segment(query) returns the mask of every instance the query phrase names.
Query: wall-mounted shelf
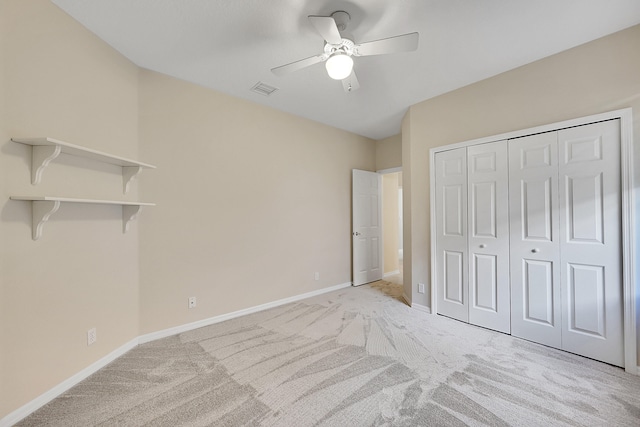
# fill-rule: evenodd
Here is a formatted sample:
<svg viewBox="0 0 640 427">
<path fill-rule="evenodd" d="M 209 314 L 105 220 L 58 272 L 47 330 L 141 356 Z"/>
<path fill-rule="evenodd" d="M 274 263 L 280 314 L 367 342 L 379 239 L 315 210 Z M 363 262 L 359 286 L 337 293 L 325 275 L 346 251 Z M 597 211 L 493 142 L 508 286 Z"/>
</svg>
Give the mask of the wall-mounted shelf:
<svg viewBox="0 0 640 427">
<path fill-rule="evenodd" d="M 69 198 L 45 196 L 11 196 L 10 199 L 20 201 L 30 201 L 32 204 L 32 236 L 33 240 L 37 240 L 41 237 L 44 224 L 49 220 L 50 216 L 56 212 L 59 208 L 61 203 L 74 203 L 95 204 L 118 205 L 122 206 L 123 228 L 123 234 L 128 231 L 130 222 L 136 219 L 143 205 L 144 206 L 155 206 L 155 203 L 102 200 Z"/>
<path fill-rule="evenodd" d="M 87 158 L 105 163 L 116 165 L 122 167 L 123 186 L 123 191 L 126 195 L 133 179 L 141 172 L 143 168 L 156 168 L 156 166 L 98 151 L 62 141 L 47 137 L 40 137 L 38 138 L 11 138 L 14 142 L 32 146 L 31 180 L 34 185 L 40 182 L 43 171 L 49 164 L 62 153 Z"/>
</svg>

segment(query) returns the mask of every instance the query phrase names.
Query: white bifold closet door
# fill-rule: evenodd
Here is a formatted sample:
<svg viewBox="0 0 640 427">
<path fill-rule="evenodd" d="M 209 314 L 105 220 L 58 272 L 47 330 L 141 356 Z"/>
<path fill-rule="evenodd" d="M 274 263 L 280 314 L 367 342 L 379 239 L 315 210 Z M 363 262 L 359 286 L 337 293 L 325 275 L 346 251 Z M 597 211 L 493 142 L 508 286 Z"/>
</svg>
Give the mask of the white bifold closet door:
<svg viewBox="0 0 640 427">
<path fill-rule="evenodd" d="M 515 139 L 509 142 L 511 244 L 512 334 L 527 339 L 620 366 L 624 366 L 623 321 L 621 272 L 620 175 L 619 120 L 613 120 Z"/>
<path fill-rule="evenodd" d="M 437 313 L 619 366 L 624 366 L 624 343 L 622 281 L 620 142 L 620 120 L 611 120 L 518 138 L 443 151 L 435 153 L 435 260 Z"/>
<path fill-rule="evenodd" d="M 469 323 L 510 334 L 509 243 L 508 177 L 507 160 L 507 140 L 467 147 L 468 173 L 468 242 L 469 264 Z"/>
<path fill-rule="evenodd" d="M 561 348 L 561 318 L 559 221 L 557 132 L 550 132 L 516 139 L 509 141 L 510 167 L 511 252 L 512 312 L 512 335 L 557 348 Z"/>
<path fill-rule="evenodd" d="M 438 153 L 435 158 L 436 180 L 436 241 L 437 303 L 438 313 L 466 322 L 469 318 L 468 297 L 467 198 L 467 167 L 466 148 L 461 148 Z"/>
<path fill-rule="evenodd" d="M 436 245 L 437 301 L 438 313 L 480 326 L 510 334 L 509 251 L 508 179 L 506 140 L 490 143 L 438 153 L 435 158 L 436 178 Z"/>
</svg>

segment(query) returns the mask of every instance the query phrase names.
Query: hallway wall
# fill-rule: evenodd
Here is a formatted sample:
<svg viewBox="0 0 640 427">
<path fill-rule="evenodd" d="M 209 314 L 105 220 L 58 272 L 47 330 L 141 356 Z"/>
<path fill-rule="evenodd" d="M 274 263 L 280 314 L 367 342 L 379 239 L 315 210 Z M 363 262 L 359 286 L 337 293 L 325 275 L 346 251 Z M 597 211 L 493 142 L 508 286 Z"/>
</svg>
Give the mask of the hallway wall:
<svg viewBox="0 0 640 427">
<path fill-rule="evenodd" d="M 382 209 L 383 222 L 383 235 L 384 257 L 384 273 L 387 274 L 399 271 L 399 255 L 398 251 L 399 243 L 399 207 L 398 205 L 400 173 L 382 174 L 383 210 Z"/>
</svg>

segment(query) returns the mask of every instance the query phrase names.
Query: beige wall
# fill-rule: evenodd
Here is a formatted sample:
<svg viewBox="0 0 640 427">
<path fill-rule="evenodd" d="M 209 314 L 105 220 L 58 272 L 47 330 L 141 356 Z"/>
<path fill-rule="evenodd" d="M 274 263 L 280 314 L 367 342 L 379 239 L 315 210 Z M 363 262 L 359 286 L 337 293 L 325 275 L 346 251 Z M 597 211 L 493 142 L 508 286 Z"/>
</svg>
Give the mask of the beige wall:
<svg viewBox="0 0 640 427">
<path fill-rule="evenodd" d="M 402 140 L 401 133 L 381 140 L 376 141 L 376 170 L 378 171 L 402 167 Z"/>
<path fill-rule="evenodd" d="M 44 171 L 42 183 L 33 187 L 30 182 L 30 148 L 10 141 L 11 136 L 49 136 L 126 157 L 137 157 L 137 68 L 46 0 L 1 0 L 0 5 L 0 56 L 2 60 L 0 134 L 1 205 L 0 224 L 1 247 L 0 264 L 0 418 L 53 387 L 138 335 L 138 240 L 136 223 L 129 234 L 122 235 L 121 209 L 116 206 L 97 206 L 63 205 L 45 226 L 42 238 L 36 242 L 31 239 L 31 211 L 29 202 L 8 201 L 10 195 L 51 195 L 105 199 L 123 199 L 120 168 L 62 155 Z M 91 327 L 97 327 L 98 342 L 88 348 L 86 334 Z M 137 198 L 136 185 L 127 198 Z"/>
<path fill-rule="evenodd" d="M 406 236 L 411 236 L 411 240 L 405 239 L 405 282 L 405 286 L 411 286 L 411 297 L 416 304 L 430 305 L 430 293 L 418 294 L 416 290 L 418 282 L 429 283 L 430 238 L 429 233 L 429 148 L 536 126 L 627 107 L 634 107 L 634 128 L 636 157 L 640 149 L 640 25 L 547 58 L 413 106 L 404 120 L 403 135 L 403 158 L 405 213 L 404 223 Z"/>
<path fill-rule="evenodd" d="M 399 208 L 398 203 L 399 191 L 399 180 L 402 173 L 392 173 L 382 175 L 383 209 L 383 234 L 384 256 L 384 274 L 395 272 L 399 270 L 399 255 L 398 251 L 399 241 Z"/>
<path fill-rule="evenodd" d="M 142 71 L 140 75 L 140 138 L 143 157 L 158 166 L 158 171 L 142 178 L 144 194 L 159 204 L 141 217 L 141 333 L 147 333 L 351 281 L 351 190 L 351 169 L 375 170 L 375 141 L 228 96 L 152 72 Z M 186 303 L 189 296 L 197 296 L 198 308 L 189 310 Z M 314 281 L 314 272 L 320 272 L 320 281 Z"/>
<path fill-rule="evenodd" d="M 0 222 L 0 419 L 142 334 L 350 281 L 350 184 L 351 168 L 375 170 L 375 141 L 357 136 L 137 68 L 46 0 L 3 0 L 0 4 L 0 170 L 3 175 Z M 10 141 L 15 136 L 49 136 L 102 151 L 158 164 L 159 169 L 144 172 L 129 194 L 122 195 L 121 168 L 61 154 L 45 171 L 41 185 L 30 185 L 30 148 Z M 127 234 L 123 234 L 120 206 L 66 204 L 46 223 L 41 240 L 31 240 L 30 203 L 7 200 L 12 195 L 53 195 L 82 198 L 155 201 L 159 206 L 145 209 Z M 97 328 L 98 342 L 88 348 L 85 335 L 92 326 Z M 199 297 L 197 310 L 186 310 L 187 295 Z M 319 282 L 312 274 L 319 271 Z"/>
</svg>

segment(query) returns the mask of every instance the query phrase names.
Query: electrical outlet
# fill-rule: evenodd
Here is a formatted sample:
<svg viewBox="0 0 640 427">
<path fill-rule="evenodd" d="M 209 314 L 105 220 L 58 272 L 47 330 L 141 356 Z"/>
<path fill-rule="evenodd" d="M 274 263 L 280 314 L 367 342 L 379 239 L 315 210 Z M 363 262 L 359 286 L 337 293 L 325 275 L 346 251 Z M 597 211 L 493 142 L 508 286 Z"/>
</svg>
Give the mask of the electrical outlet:
<svg viewBox="0 0 640 427">
<path fill-rule="evenodd" d="M 320 274 L 319 272 L 315 272 L 314 277 L 314 278 L 316 281 L 320 280 Z"/>
<path fill-rule="evenodd" d="M 189 297 L 188 300 L 188 308 L 191 309 L 196 307 L 196 297 Z"/>
<path fill-rule="evenodd" d="M 424 294 L 425 292 L 425 284 L 423 283 L 419 283 L 418 286 L 418 293 Z"/>
<path fill-rule="evenodd" d="M 87 331 L 87 344 L 88 346 L 94 344 L 97 340 L 97 333 L 96 328 L 92 328 Z"/>
</svg>

